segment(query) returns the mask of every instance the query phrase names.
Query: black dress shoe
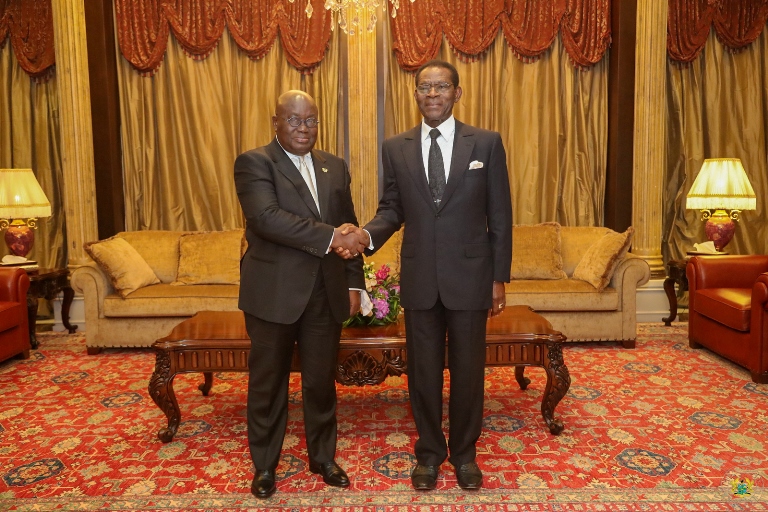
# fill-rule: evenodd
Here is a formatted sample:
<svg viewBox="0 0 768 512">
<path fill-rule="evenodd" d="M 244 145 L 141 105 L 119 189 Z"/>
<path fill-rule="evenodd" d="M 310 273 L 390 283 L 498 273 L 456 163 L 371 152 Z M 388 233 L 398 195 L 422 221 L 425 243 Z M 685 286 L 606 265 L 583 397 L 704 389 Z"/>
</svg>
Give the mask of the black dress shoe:
<svg viewBox="0 0 768 512">
<path fill-rule="evenodd" d="M 276 491 L 275 478 L 275 470 L 256 470 L 251 486 L 251 493 L 256 497 L 262 499 L 270 497 Z"/>
<path fill-rule="evenodd" d="M 312 473 L 321 474 L 325 483 L 332 486 L 339 487 L 348 487 L 350 484 L 349 478 L 345 472 L 334 460 L 319 464 L 310 463 L 309 468 Z"/>
<path fill-rule="evenodd" d="M 456 469 L 456 476 L 458 484 L 461 488 L 468 490 L 475 490 L 482 487 L 483 477 L 482 473 L 475 461 L 461 465 L 461 466 Z"/>
<path fill-rule="evenodd" d="M 413 487 L 417 490 L 431 490 L 435 488 L 439 471 L 439 466 L 417 464 L 412 472 L 411 477 Z"/>
</svg>

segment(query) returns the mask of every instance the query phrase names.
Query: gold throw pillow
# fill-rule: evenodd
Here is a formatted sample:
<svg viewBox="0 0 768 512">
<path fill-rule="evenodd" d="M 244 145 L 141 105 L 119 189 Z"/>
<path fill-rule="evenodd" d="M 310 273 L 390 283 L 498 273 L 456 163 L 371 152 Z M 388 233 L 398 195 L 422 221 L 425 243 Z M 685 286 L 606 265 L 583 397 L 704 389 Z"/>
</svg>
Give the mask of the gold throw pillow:
<svg viewBox="0 0 768 512">
<path fill-rule="evenodd" d="M 179 243 L 179 249 L 180 255 L 176 279 L 171 285 L 220 284 L 240 284 L 240 261 L 244 246 L 244 229 L 237 229 L 228 231 L 188 233 L 180 236 Z"/>
<path fill-rule="evenodd" d="M 124 239 L 116 236 L 101 241 L 91 242 L 84 245 L 84 249 L 91 257 L 106 273 L 116 291 L 124 298 L 137 289 L 160 282 L 152 269 L 136 250 Z"/>
<path fill-rule="evenodd" d="M 586 251 L 573 273 L 573 278 L 588 282 L 601 291 L 607 286 L 611 279 L 617 264 L 625 255 L 629 249 L 634 229 L 630 226 L 624 233 L 610 232 L 605 234 Z"/>
<path fill-rule="evenodd" d="M 517 225 L 513 226 L 511 279 L 543 279 L 550 280 L 563 279 L 567 277 L 562 269 L 563 265 L 561 251 L 560 224 L 555 222 L 548 222 L 535 225 Z"/>
</svg>

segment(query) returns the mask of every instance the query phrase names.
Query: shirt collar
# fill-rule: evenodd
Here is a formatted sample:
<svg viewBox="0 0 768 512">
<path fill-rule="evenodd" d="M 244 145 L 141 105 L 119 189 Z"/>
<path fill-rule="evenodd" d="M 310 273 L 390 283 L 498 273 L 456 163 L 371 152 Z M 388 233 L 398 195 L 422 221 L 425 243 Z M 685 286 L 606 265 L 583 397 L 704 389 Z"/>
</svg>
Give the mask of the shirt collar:
<svg viewBox="0 0 768 512">
<path fill-rule="evenodd" d="M 276 136 L 275 139 L 278 144 L 281 148 L 286 154 L 293 162 L 300 161 L 304 158 L 308 156 L 309 156 L 311 161 L 311 151 L 305 155 L 302 155 L 304 156 L 294 154 L 288 151 L 280 144 L 279 140 Z"/>
<path fill-rule="evenodd" d="M 453 115 L 452 115 L 442 123 L 436 127 L 440 131 L 441 135 L 448 140 L 452 138 L 455 131 L 456 121 Z M 428 125 L 422 119 L 421 129 L 422 141 L 430 138 L 429 133 L 432 127 Z"/>
</svg>

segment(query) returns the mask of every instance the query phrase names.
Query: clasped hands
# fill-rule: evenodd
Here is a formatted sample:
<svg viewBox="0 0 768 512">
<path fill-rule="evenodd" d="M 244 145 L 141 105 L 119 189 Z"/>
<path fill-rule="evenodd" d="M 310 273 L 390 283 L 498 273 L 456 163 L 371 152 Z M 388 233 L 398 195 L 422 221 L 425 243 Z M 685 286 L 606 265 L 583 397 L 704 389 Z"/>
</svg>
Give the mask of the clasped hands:
<svg viewBox="0 0 768 512">
<path fill-rule="evenodd" d="M 369 234 L 362 229 L 350 223 L 346 223 L 334 229 L 333 238 L 331 244 L 331 248 L 336 254 L 344 259 L 350 259 L 359 256 L 370 244 Z"/>
</svg>

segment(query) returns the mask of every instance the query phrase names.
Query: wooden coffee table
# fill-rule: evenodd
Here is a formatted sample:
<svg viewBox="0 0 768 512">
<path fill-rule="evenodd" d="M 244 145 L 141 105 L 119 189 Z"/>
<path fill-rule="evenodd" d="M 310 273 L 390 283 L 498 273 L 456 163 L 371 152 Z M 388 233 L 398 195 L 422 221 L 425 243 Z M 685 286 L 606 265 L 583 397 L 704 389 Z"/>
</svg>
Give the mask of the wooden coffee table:
<svg viewBox="0 0 768 512">
<path fill-rule="evenodd" d="M 172 441 L 181 421 L 181 414 L 173 388 L 173 380 L 178 373 L 202 372 L 205 380 L 198 387 L 206 397 L 213 385 L 213 372 L 247 372 L 250 344 L 242 312 L 223 312 L 203 311 L 177 325 L 169 335 L 155 342 L 153 346 L 156 351 L 156 365 L 148 387 L 150 396 L 167 417 L 168 425 L 158 431 L 158 438 L 164 442 Z M 541 407 L 542 415 L 552 434 L 558 435 L 564 428 L 562 421 L 554 417 L 554 409 L 570 387 L 570 376 L 562 356 L 562 343 L 566 339 L 560 332 L 553 330 L 548 321 L 525 306 L 510 306 L 501 314 L 488 320 L 486 340 L 486 366 L 515 366 L 515 378 L 521 389 L 525 390 L 531 381 L 524 375 L 525 366 L 537 366 L 545 369 L 547 380 Z M 379 327 L 350 327 L 343 329 L 335 374 L 340 384 L 360 386 L 381 384 L 386 377 L 402 375 L 407 369 L 407 360 L 404 322 L 402 318 L 398 323 Z M 292 370 L 298 371 L 298 359 L 295 352 Z"/>
</svg>

